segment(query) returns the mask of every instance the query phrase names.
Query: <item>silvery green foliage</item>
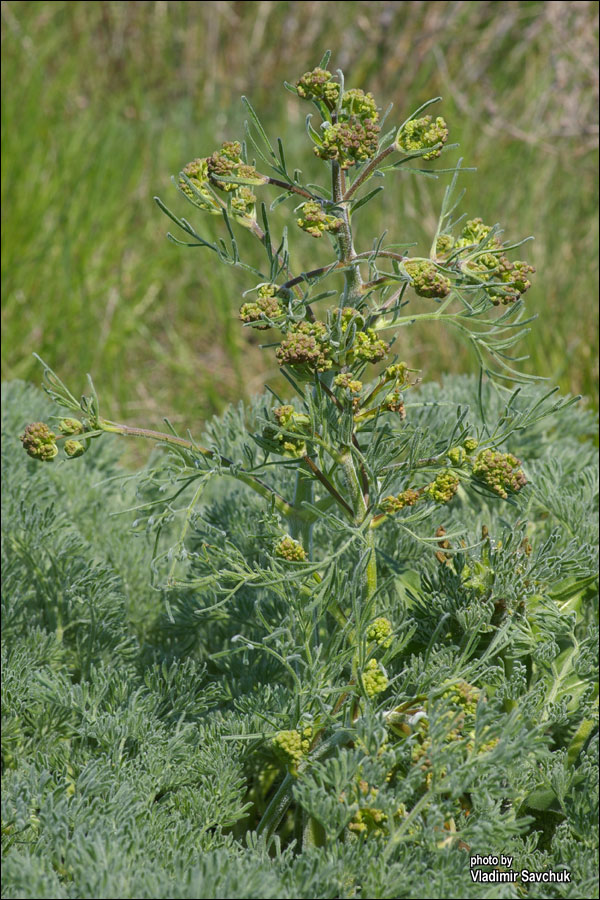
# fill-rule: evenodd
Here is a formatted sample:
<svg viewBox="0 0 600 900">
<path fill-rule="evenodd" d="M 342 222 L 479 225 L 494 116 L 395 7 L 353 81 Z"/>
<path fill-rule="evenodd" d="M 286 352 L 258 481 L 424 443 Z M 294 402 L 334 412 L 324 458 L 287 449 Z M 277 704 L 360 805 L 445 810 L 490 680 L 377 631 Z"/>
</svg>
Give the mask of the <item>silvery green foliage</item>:
<svg viewBox="0 0 600 900">
<path fill-rule="evenodd" d="M 432 521 L 447 532 L 431 541 L 432 519 L 410 520 L 410 509 L 400 511 L 390 527 L 374 529 L 380 577 L 376 597 L 365 606 L 361 585 L 361 537 L 328 510 L 315 520 L 314 546 L 324 580 L 317 586 L 311 562 L 291 563 L 271 553 L 281 529 L 277 508 L 223 471 L 212 474 L 201 497 L 191 506 L 198 482 L 190 480 L 191 458 L 175 450 L 154 457 L 136 480 L 119 468 L 117 439 L 106 439 L 80 460 L 39 465 L 19 451 L 16 436 L 26 415 L 44 419 L 52 412 L 42 393 L 16 382 L 6 388 L 3 411 L 3 897 L 271 897 L 276 898 L 517 897 L 515 887 L 471 883 L 468 852 L 513 854 L 515 869 L 569 869 L 573 884 L 529 886 L 529 897 L 593 897 L 595 888 L 597 793 L 595 714 L 597 479 L 592 416 L 572 406 L 539 420 L 527 414 L 544 393 L 537 387 L 514 399 L 514 416 L 526 426 L 511 435 L 511 449 L 526 461 L 529 486 L 507 503 L 490 494 L 463 490 Z M 461 420 L 474 433 L 503 419 L 505 395 L 472 379 L 463 377 L 419 387 L 407 402 L 410 437 L 420 458 L 443 451 Z M 248 437 L 277 401 L 262 397 L 211 422 L 203 439 L 237 465 L 251 466 L 263 453 Z M 320 730 L 323 736 L 292 773 L 274 752 L 273 737 L 298 726 Z M 339 703 L 356 689 L 351 676 L 371 658 L 384 668 L 389 686 L 379 694 Z M 370 647 L 365 634 L 376 612 L 393 624 L 390 646 Z M 270 485 L 283 492 L 293 474 L 284 465 L 269 471 Z M 391 469 L 390 488 L 402 488 L 401 475 Z M 346 625 L 330 604 L 338 597 Z M 457 708 L 455 688 L 466 702 Z"/>
</svg>

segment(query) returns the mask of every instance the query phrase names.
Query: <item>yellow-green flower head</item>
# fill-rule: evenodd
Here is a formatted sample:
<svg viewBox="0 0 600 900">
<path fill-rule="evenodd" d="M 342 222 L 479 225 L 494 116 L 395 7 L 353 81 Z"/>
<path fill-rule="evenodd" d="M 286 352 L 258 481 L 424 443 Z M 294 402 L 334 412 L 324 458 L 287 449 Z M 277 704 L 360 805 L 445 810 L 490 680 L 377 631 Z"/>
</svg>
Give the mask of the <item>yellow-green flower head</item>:
<svg viewBox="0 0 600 900">
<path fill-rule="evenodd" d="M 308 726 L 298 730 L 298 729 L 282 731 L 275 735 L 272 741 L 273 748 L 281 760 L 294 773 L 298 765 L 310 750 L 310 745 L 312 737 L 312 727 Z"/>
<path fill-rule="evenodd" d="M 480 445 L 477 439 L 470 437 L 466 437 L 463 442 L 463 446 L 468 454 L 470 454 Z"/>
<path fill-rule="evenodd" d="M 86 452 L 86 448 L 82 442 L 74 440 L 67 440 L 64 445 L 64 449 L 66 454 L 69 458 L 76 458 L 82 456 Z"/>
<path fill-rule="evenodd" d="M 223 143 L 221 148 L 213 153 L 206 161 L 207 174 L 213 184 L 220 189 L 226 192 L 237 191 L 240 185 L 230 182 L 220 181 L 218 176 L 242 178 L 253 184 L 262 184 L 267 179 L 257 173 L 254 167 L 244 164 L 241 154 L 241 144 L 236 141 Z"/>
<path fill-rule="evenodd" d="M 419 296 L 430 298 L 444 298 L 450 293 L 451 287 L 451 283 L 449 279 L 440 272 L 438 270 L 434 263 L 427 260 L 410 260 L 404 263 L 404 269 L 411 279 L 412 287 Z"/>
<path fill-rule="evenodd" d="M 425 489 L 430 498 L 439 503 L 447 503 L 454 497 L 457 492 L 460 482 L 459 477 L 447 469 L 438 474 L 433 482 L 430 483 Z"/>
<path fill-rule="evenodd" d="M 497 236 L 490 237 L 489 240 L 485 240 L 492 230 L 491 226 L 485 225 L 480 217 L 478 217 L 467 221 L 463 228 L 460 236 L 455 243 L 456 249 L 482 244 L 482 248 L 499 248 L 501 244 Z"/>
<path fill-rule="evenodd" d="M 257 299 L 243 304 L 240 310 L 240 319 L 245 323 L 259 323 L 255 327 L 262 330 L 270 327 L 269 323 L 264 320 L 275 320 L 279 318 L 283 315 L 283 308 L 276 295 L 278 290 L 277 285 L 271 284 L 264 284 L 259 286 L 257 293 Z"/>
<path fill-rule="evenodd" d="M 315 238 L 320 238 L 325 233 L 336 233 L 342 227 L 343 223 L 342 219 L 325 213 L 322 207 L 318 202 L 312 201 L 308 201 L 299 207 L 300 214 L 296 221 L 299 227 Z"/>
<path fill-rule="evenodd" d="M 500 256 L 497 261 L 497 267 L 492 276 L 493 282 L 500 282 L 507 287 L 498 286 L 494 284 L 485 288 L 490 298 L 495 305 L 508 305 L 517 301 L 531 286 L 531 282 L 527 276 L 535 271 L 534 267 L 521 260 L 517 260 L 513 263 L 505 256 Z"/>
<path fill-rule="evenodd" d="M 451 448 L 448 452 L 448 457 L 452 463 L 456 466 L 461 466 L 466 458 L 466 451 L 464 447 L 457 446 Z"/>
<path fill-rule="evenodd" d="M 284 405 L 274 409 L 273 412 L 278 428 L 276 429 L 271 426 L 266 426 L 263 430 L 263 438 L 270 442 L 273 451 L 284 455 L 288 454 L 296 458 L 302 457 L 307 453 L 306 438 L 310 432 L 310 421 L 309 417 L 296 411 L 291 405 Z"/>
<path fill-rule="evenodd" d="M 352 322 L 358 329 L 362 328 L 365 323 L 365 318 L 356 308 L 350 307 L 345 307 L 341 309 L 340 320 L 341 329 L 344 333 Z"/>
<path fill-rule="evenodd" d="M 275 547 L 275 554 L 279 557 L 288 561 L 301 562 L 306 560 L 307 556 L 302 544 L 296 541 L 289 536 L 285 536 L 279 540 Z"/>
<path fill-rule="evenodd" d="M 404 384 L 407 379 L 408 368 L 406 363 L 402 362 L 393 365 L 386 368 L 384 374 L 385 381 L 394 381 L 398 384 Z"/>
<path fill-rule="evenodd" d="M 40 461 L 50 461 L 58 454 L 58 448 L 56 442 L 56 436 L 45 423 L 38 422 L 29 424 L 25 427 L 24 432 L 20 437 L 23 446 L 29 456 Z"/>
<path fill-rule="evenodd" d="M 232 214 L 236 221 L 246 227 L 251 227 L 256 217 L 256 196 L 249 187 L 237 185 L 235 190 L 232 194 L 230 203 Z"/>
<path fill-rule="evenodd" d="M 368 697 L 373 697 L 386 690 L 389 683 L 384 669 L 375 659 L 371 659 L 366 665 L 362 675 L 362 679 L 365 691 Z"/>
<path fill-rule="evenodd" d="M 408 506 L 414 506 L 422 495 L 420 490 L 407 489 L 396 496 L 391 495 L 385 498 L 381 501 L 380 506 L 386 513 L 394 513 Z"/>
<path fill-rule="evenodd" d="M 212 194 L 209 187 L 209 173 L 206 159 L 198 158 L 185 165 L 180 174 L 177 187 L 196 207 L 214 214 L 221 214 L 223 208 Z"/>
<path fill-rule="evenodd" d="M 336 160 L 340 165 L 342 169 L 347 169 L 357 163 L 363 162 L 375 156 L 378 149 L 379 126 L 369 119 L 362 121 L 356 116 L 351 116 L 348 120 L 336 123 L 324 129 L 322 136 L 322 145 L 314 148 L 315 155 L 326 160 Z"/>
<path fill-rule="evenodd" d="M 382 408 L 388 411 L 398 414 L 403 421 L 406 417 L 406 412 L 402 394 L 399 390 L 395 390 L 387 395 L 383 401 Z"/>
<path fill-rule="evenodd" d="M 421 118 L 409 120 L 404 126 L 397 139 L 397 148 L 407 153 L 411 153 L 429 148 L 436 148 L 425 154 L 421 157 L 426 160 L 439 157 L 441 153 L 441 146 L 447 142 L 448 136 L 448 130 L 445 120 L 441 117 L 434 118 L 428 115 Z"/>
<path fill-rule="evenodd" d="M 293 326 L 284 338 L 276 352 L 276 357 L 280 365 L 287 365 L 312 372 L 317 371 L 321 372 L 330 369 L 333 364 L 331 357 L 331 348 L 327 340 L 327 329 L 324 323 L 319 321 L 311 322 L 305 320 Z"/>
<path fill-rule="evenodd" d="M 350 391 L 351 393 L 356 394 L 360 392 L 363 386 L 362 382 L 359 380 L 354 378 L 352 374 L 348 372 L 342 373 L 336 376 L 334 380 L 334 385 L 337 387 L 344 388 Z"/>
<path fill-rule="evenodd" d="M 379 617 L 371 623 L 367 630 L 367 639 L 376 643 L 383 648 L 388 648 L 392 642 L 392 635 L 393 629 L 390 620 L 385 617 Z"/>
<path fill-rule="evenodd" d="M 309 100 L 320 100 L 326 103 L 329 109 L 334 109 L 338 101 L 340 89 L 340 85 L 332 79 L 330 71 L 317 67 L 311 71 L 304 74 L 299 80 L 296 85 L 298 94 L 301 98 Z"/>
<path fill-rule="evenodd" d="M 527 482 L 526 476 L 520 467 L 520 460 L 511 454 L 489 449 L 480 452 L 476 458 L 473 467 L 473 476 L 482 481 L 493 491 L 503 499 L 507 499 L 509 492 L 514 493 L 518 492 Z"/>
<path fill-rule="evenodd" d="M 449 234 L 440 234 L 436 242 L 436 248 L 435 253 L 437 258 L 443 258 L 449 255 L 453 249 L 455 244 L 455 240 L 453 236 Z"/>
<path fill-rule="evenodd" d="M 356 116 L 361 119 L 368 119 L 374 123 L 379 119 L 378 110 L 375 99 L 372 93 L 366 93 L 361 89 L 351 89 L 343 93 L 342 102 L 342 114 L 348 117 L 352 116 Z"/>
<path fill-rule="evenodd" d="M 58 429 L 62 435 L 68 436 L 72 435 L 81 434 L 86 430 L 82 422 L 73 418 L 65 418 L 59 421 Z"/>
<path fill-rule="evenodd" d="M 357 360 L 374 363 L 380 361 L 386 356 L 390 349 L 389 344 L 377 337 L 377 333 L 374 329 L 370 328 L 365 331 L 357 331 L 351 348 L 348 353 L 348 360 L 350 363 Z"/>
</svg>

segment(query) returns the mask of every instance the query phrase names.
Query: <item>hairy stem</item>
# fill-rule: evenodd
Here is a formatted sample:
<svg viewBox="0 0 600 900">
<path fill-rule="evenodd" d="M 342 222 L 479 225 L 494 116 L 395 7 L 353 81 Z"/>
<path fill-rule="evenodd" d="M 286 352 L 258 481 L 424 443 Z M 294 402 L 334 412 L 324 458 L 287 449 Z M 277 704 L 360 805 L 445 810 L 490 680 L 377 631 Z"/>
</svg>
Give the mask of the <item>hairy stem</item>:
<svg viewBox="0 0 600 900">
<path fill-rule="evenodd" d="M 139 437 L 184 448 L 210 459 L 214 459 L 227 468 L 234 467 L 232 471 L 228 474 L 247 485 L 253 490 L 264 498 L 273 501 L 279 512 L 288 517 L 304 518 L 311 523 L 314 515 L 305 510 L 299 510 L 290 504 L 276 491 L 252 473 L 245 472 L 235 467 L 233 461 L 191 441 L 174 435 L 153 430 L 121 424 L 106 420 L 99 420 L 98 424 L 100 429 L 105 432 L 128 436 Z"/>
</svg>

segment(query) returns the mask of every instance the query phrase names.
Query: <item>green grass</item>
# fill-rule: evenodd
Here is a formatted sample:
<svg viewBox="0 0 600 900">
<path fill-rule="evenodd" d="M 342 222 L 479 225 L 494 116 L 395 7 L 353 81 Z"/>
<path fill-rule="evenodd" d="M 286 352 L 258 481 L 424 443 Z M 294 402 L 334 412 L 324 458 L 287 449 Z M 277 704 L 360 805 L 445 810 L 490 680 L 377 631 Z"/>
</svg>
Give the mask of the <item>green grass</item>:
<svg viewBox="0 0 600 900">
<path fill-rule="evenodd" d="M 244 120 L 238 94 L 247 93 L 266 115 L 270 130 L 288 140 L 289 155 L 301 165 L 311 156 L 303 131 L 304 108 L 280 87 L 317 63 L 321 51 L 329 46 L 352 84 L 373 90 L 382 105 L 393 100 L 399 117 L 436 93 L 444 96 L 443 112 L 467 162 L 479 171 L 465 176 L 465 212 L 503 223 L 510 237 L 537 236 L 528 254 L 539 270 L 527 306 L 540 317 L 524 342 L 528 371 L 545 375 L 566 390 L 597 396 L 597 127 L 595 123 L 596 5 L 591 3 L 356 3 L 7 2 L 3 7 L 2 205 L 3 213 L 2 278 L 3 376 L 40 380 L 31 352 L 37 351 L 76 387 L 90 370 L 112 416 L 152 425 L 168 414 L 175 424 L 193 426 L 243 391 L 254 392 L 277 375 L 272 357 L 261 352 L 235 319 L 242 291 L 250 285 L 239 273 L 216 265 L 204 250 L 181 250 L 164 240 L 167 223 L 150 199 L 155 193 L 177 209 L 185 208 L 168 179 L 191 157 L 208 154 L 220 140 L 237 135 Z M 445 184 L 403 174 L 364 218 L 359 238 L 367 247 L 375 233 L 387 226 L 391 240 L 428 243 Z M 463 348 L 441 329 L 407 330 L 398 351 L 427 378 L 473 367 Z M 303 263 L 310 268 L 323 257 L 323 248 L 299 233 Z M 198 212 L 194 221 L 205 232 L 217 231 L 220 224 Z"/>
</svg>

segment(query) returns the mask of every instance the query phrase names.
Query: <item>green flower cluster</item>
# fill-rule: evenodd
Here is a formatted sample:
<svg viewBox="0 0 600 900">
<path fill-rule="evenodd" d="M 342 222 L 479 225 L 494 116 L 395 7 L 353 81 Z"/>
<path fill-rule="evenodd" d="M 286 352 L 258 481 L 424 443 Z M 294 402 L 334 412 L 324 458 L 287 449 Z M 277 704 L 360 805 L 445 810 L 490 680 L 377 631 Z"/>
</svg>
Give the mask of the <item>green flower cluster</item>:
<svg viewBox="0 0 600 900">
<path fill-rule="evenodd" d="M 320 203 L 313 201 L 308 201 L 299 207 L 300 215 L 296 220 L 298 226 L 309 234 L 316 238 L 320 238 L 325 233 L 335 233 L 343 226 L 343 219 L 325 213 Z"/>
<path fill-rule="evenodd" d="M 296 85 L 298 95 L 304 99 L 322 101 L 332 110 L 336 107 L 338 101 L 340 90 L 340 85 L 332 79 L 332 74 L 328 71 L 319 67 L 317 67 L 311 71 L 304 74 L 299 80 Z"/>
<path fill-rule="evenodd" d="M 499 248 L 501 245 L 497 236 L 495 235 L 486 240 L 492 231 L 492 226 L 485 225 L 480 217 L 478 217 L 467 221 L 462 230 L 460 236 L 456 241 L 454 245 L 455 249 L 460 249 L 476 245 L 482 244 L 482 248 Z"/>
<path fill-rule="evenodd" d="M 349 118 L 355 115 L 362 120 L 367 119 L 374 123 L 379 119 L 377 104 L 372 93 L 366 93 L 361 89 L 350 89 L 343 94 L 342 101 L 342 114 Z"/>
<path fill-rule="evenodd" d="M 469 455 L 480 445 L 477 439 L 468 437 L 463 440 L 463 446 Z"/>
<path fill-rule="evenodd" d="M 460 446 L 456 446 L 449 449 L 447 455 L 452 464 L 456 466 L 461 466 L 465 460 L 467 455 L 465 448 Z"/>
<path fill-rule="evenodd" d="M 353 115 L 346 121 L 341 121 L 324 128 L 321 145 L 314 148 L 315 154 L 323 160 L 336 160 L 340 165 L 342 169 L 347 169 L 354 165 L 365 161 L 375 156 L 378 149 L 379 126 L 370 119 L 361 120 L 358 116 Z"/>
<path fill-rule="evenodd" d="M 279 557 L 291 561 L 296 561 L 301 562 L 306 560 L 307 556 L 302 544 L 298 542 L 289 536 L 285 536 L 279 540 L 275 547 L 275 554 Z"/>
<path fill-rule="evenodd" d="M 347 358 L 350 363 L 355 361 L 370 362 L 374 363 L 380 361 L 386 356 L 390 349 L 389 344 L 377 337 L 377 333 L 373 328 L 369 328 L 365 331 L 357 331 L 351 348 L 348 352 Z"/>
<path fill-rule="evenodd" d="M 327 339 L 327 328 L 324 322 L 318 321 L 311 322 L 304 320 L 294 325 L 283 339 L 276 352 L 276 357 L 280 365 L 288 365 L 300 370 L 306 369 L 309 373 L 326 371 L 332 367 L 331 348 Z"/>
<path fill-rule="evenodd" d="M 362 382 L 354 378 L 351 372 L 347 372 L 339 374 L 334 378 L 334 386 L 349 390 L 351 393 L 356 394 L 360 392 L 363 386 Z"/>
<path fill-rule="evenodd" d="M 380 506 L 385 513 L 395 513 L 408 506 L 415 506 L 421 495 L 421 490 L 414 490 L 409 488 L 395 496 L 391 495 L 386 497 L 381 501 Z"/>
<path fill-rule="evenodd" d="M 506 284 L 507 288 L 490 287 L 487 291 L 490 298 L 495 305 L 501 304 L 508 305 L 517 301 L 523 293 L 531 287 L 531 282 L 527 276 L 535 272 L 535 268 L 523 260 L 509 261 L 505 255 L 498 259 L 498 269 L 493 274 L 493 278 Z"/>
<path fill-rule="evenodd" d="M 411 153 L 429 148 L 434 148 L 428 153 L 424 154 L 422 158 L 426 160 L 437 158 L 441 153 L 441 145 L 445 144 L 448 138 L 448 129 L 445 120 L 441 117 L 433 118 L 428 115 L 421 118 L 409 120 L 403 127 L 397 138 L 396 144 L 399 149 L 407 153 Z"/>
<path fill-rule="evenodd" d="M 301 761 L 310 751 L 310 745 L 313 735 L 313 730 L 310 725 L 300 730 L 287 730 L 278 732 L 274 737 L 272 741 L 273 748 L 280 759 L 287 766 L 294 772 Z"/>
<path fill-rule="evenodd" d="M 502 498 L 507 499 L 509 492 L 514 493 L 518 492 L 527 482 L 526 476 L 520 467 L 520 460 L 510 453 L 503 453 L 489 449 L 485 449 L 479 453 L 473 466 L 473 475 L 485 483 L 488 487 Z"/>
<path fill-rule="evenodd" d="M 535 271 L 535 268 L 524 261 L 518 260 L 511 262 L 505 255 L 497 256 L 492 253 L 484 253 L 474 259 L 468 261 L 464 268 L 465 273 L 474 275 L 479 279 L 495 282 L 484 288 L 495 306 L 501 304 L 508 305 L 518 300 L 521 295 L 531 287 L 531 282 L 527 276 Z M 505 283 L 506 289 L 500 285 Z"/>
<path fill-rule="evenodd" d="M 384 373 L 384 378 L 386 382 L 393 381 L 398 385 L 406 383 L 407 379 L 408 368 L 406 363 L 402 362 L 393 365 L 386 368 Z"/>
<path fill-rule="evenodd" d="M 241 144 L 237 141 L 225 141 L 220 149 L 216 151 L 206 160 L 208 176 L 215 185 L 225 192 L 235 191 L 239 186 L 234 183 L 221 181 L 218 177 L 235 177 L 242 178 L 251 183 L 260 184 L 265 183 L 265 177 L 260 175 L 253 166 L 246 165 L 241 156 Z"/>
<path fill-rule="evenodd" d="M 211 192 L 208 172 L 207 159 L 198 158 L 185 165 L 179 177 L 178 188 L 193 204 L 199 208 L 214 214 L 221 214 L 222 207 Z"/>
<path fill-rule="evenodd" d="M 340 324 L 342 332 L 346 332 L 352 322 L 357 328 L 362 328 L 365 323 L 365 319 L 358 309 L 351 307 L 343 307 L 340 316 Z"/>
<path fill-rule="evenodd" d="M 430 498 L 434 500 L 438 503 L 447 503 L 454 497 L 458 490 L 460 481 L 457 475 L 447 469 L 439 473 L 434 480 L 424 489 Z"/>
<path fill-rule="evenodd" d="M 85 428 L 82 422 L 73 418 L 63 418 L 59 423 L 58 428 L 61 434 L 67 436 L 81 434 L 85 432 Z"/>
<path fill-rule="evenodd" d="M 382 409 L 398 414 L 401 420 L 406 419 L 406 412 L 402 394 L 399 390 L 395 390 L 388 394 L 385 398 L 382 405 Z"/>
<path fill-rule="evenodd" d="M 261 323 L 255 326 L 260 330 L 268 329 L 269 324 L 264 321 L 266 319 L 272 320 L 278 318 L 283 315 L 283 308 L 277 297 L 278 286 L 274 284 L 263 284 L 258 287 L 257 294 L 257 300 L 245 303 L 240 309 L 239 317 L 245 323 Z"/>
<path fill-rule="evenodd" d="M 254 166 L 246 165 L 241 156 L 241 143 L 235 142 L 226 142 L 208 158 L 197 158 L 185 166 L 179 176 L 178 187 L 192 203 L 203 210 L 218 214 L 222 214 L 223 206 L 211 191 L 211 187 L 215 187 L 231 195 L 231 212 L 239 223 L 248 228 L 255 217 L 256 197 L 247 185 L 258 185 L 268 183 L 268 178 L 258 173 Z M 222 177 L 233 177 L 244 179 L 244 184 L 223 181 Z"/>
<path fill-rule="evenodd" d="M 255 216 L 256 196 L 248 186 L 237 186 L 237 190 L 231 196 L 231 209 L 233 217 L 241 224 L 247 226 L 254 220 Z"/>
<path fill-rule="evenodd" d="M 435 264 L 427 260 L 410 260 L 404 263 L 404 269 L 411 279 L 413 289 L 420 296 L 431 298 L 444 298 L 450 293 L 451 287 L 451 283 L 449 279 L 439 272 Z"/>
<path fill-rule="evenodd" d="M 368 628 L 366 634 L 368 640 L 376 643 L 383 648 L 388 648 L 392 642 L 392 635 L 393 629 L 390 620 L 385 617 L 377 617 Z"/>
<path fill-rule="evenodd" d="M 356 834 L 364 837 L 371 835 L 380 837 L 384 836 L 387 830 L 385 827 L 389 817 L 381 810 L 375 807 L 369 806 L 361 806 L 357 811 L 348 825 L 348 829 Z M 371 788 L 369 792 L 373 798 L 377 795 L 377 789 Z"/>
<path fill-rule="evenodd" d="M 375 659 L 371 659 L 366 665 L 362 675 L 362 679 L 365 691 L 368 697 L 373 697 L 386 690 L 389 682 L 386 674 L 382 666 Z"/>
<path fill-rule="evenodd" d="M 38 422 L 29 424 L 25 427 L 24 432 L 20 437 L 23 447 L 29 456 L 40 461 L 50 461 L 58 454 L 58 447 L 56 443 L 56 436 L 45 423 Z"/>
<path fill-rule="evenodd" d="M 81 456 L 85 453 L 87 448 L 80 441 L 72 440 L 72 439 L 66 441 L 64 445 L 64 450 L 66 454 L 69 458 L 77 458 Z"/>
<path fill-rule="evenodd" d="M 263 431 L 263 437 L 271 443 L 273 452 L 292 455 L 297 458 L 305 455 L 307 451 L 306 444 L 306 439 L 310 425 L 310 420 L 306 415 L 299 413 L 290 405 L 284 405 L 274 409 L 273 414 L 277 424 L 277 428 L 268 425 Z"/>
</svg>

